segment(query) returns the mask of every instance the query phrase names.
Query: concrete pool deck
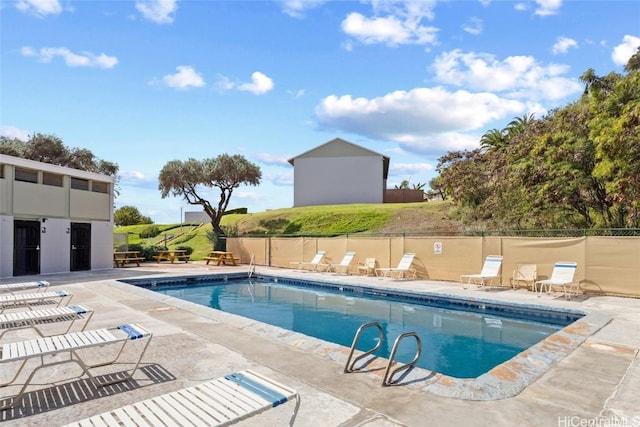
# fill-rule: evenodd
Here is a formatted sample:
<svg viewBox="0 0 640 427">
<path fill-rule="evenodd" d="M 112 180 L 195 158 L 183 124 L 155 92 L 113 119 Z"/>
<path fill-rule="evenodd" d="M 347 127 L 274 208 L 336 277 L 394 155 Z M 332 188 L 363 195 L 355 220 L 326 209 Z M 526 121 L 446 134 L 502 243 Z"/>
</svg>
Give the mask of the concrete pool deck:
<svg viewBox="0 0 640 427">
<path fill-rule="evenodd" d="M 64 289 L 74 294 L 72 303 L 82 303 L 96 310 L 89 327 L 106 327 L 125 322 L 139 323 L 155 333 L 141 365 L 131 382 L 96 390 L 85 378 L 67 379 L 66 367 L 43 370 L 36 378 L 36 385 L 30 387 L 21 406 L 0 413 L 2 426 L 45 426 L 60 425 L 130 403 L 176 390 L 233 372 L 249 368 L 265 374 L 297 390 L 302 397 L 295 426 L 477 426 L 496 425 L 561 426 L 606 425 L 629 426 L 640 425 L 640 299 L 599 296 L 579 296 L 567 301 L 560 295 L 537 295 L 524 289 L 496 288 L 464 288 L 458 283 L 423 280 L 395 281 L 357 276 L 335 276 L 324 273 L 299 273 L 286 269 L 257 267 L 258 273 L 315 280 L 327 280 L 378 287 L 394 288 L 513 303 L 579 310 L 610 319 L 565 357 L 552 363 L 549 369 L 513 397 L 481 401 L 442 396 L 423 389 L 428 379 L 390 387 L 380 387 L 380 372 L 343 374 L 343 353 L 292 337 L 283 337 L 260 323 L 163 296 L 117 281 L 126 278 L 196 275 L 202 274 L 247 271 L 247 267 L 217 267 L 194 262 L 186 264 L 167 264 L 145 263 L 140 266 L 102 271 L 2 279 L 2 283 L 44 279 L 50 281 L 53 289 Z M 241 425 L 285 425 L 294 407 L 288 403 L 254 418 Z"/>
</svg>

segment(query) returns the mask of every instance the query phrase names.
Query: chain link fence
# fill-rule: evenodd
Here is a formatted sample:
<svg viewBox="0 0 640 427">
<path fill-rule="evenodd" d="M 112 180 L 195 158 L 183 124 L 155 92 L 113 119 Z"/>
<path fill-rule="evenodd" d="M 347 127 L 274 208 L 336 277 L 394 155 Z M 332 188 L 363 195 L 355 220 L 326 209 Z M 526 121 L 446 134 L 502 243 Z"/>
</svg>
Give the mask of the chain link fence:
<svg viewBox="0 0 640 427">
<path fill-rule="evenodd" d="M 510 237 L 581 237 L 590 236 L 635 237 L 640 236 L 640 228 L 610 228 L 606 229 L 542 229 L 520 230 L 469 230 L 463 231 L 437 230 L 417 232 L 373 233 L 368 232 L 356 233 L 328 233 L 324 234 L 320 233 L 294 234 L 270 234 L 271 237 L 297 238 L 304 237 L 312 238 L 321 237 L 339 237 L 343 236 L 374 237 L 418 237 L 422 236 L 471 237 L 482 237 L 486 236 L 501 237 L 499 236 Z M 244 235 L 230 235 L 227 237 L 265 237 L 265 234 L 255 235 L 248 234 Z"/>
<path fill-rule="evenodd" d="M 176 233 L 162 233 L 154 237 L 150 237 L 145 239 L 136 239 L 138 244 L 146 246 L 162 246 L 166 247 L 175 239 L 183 235 Z M 114 249 L 123 250 L 125 251 L 129 249 L 130 242 L 128 233 L 114 233 L 114 237 L 113 241 Z"/>
</svg>

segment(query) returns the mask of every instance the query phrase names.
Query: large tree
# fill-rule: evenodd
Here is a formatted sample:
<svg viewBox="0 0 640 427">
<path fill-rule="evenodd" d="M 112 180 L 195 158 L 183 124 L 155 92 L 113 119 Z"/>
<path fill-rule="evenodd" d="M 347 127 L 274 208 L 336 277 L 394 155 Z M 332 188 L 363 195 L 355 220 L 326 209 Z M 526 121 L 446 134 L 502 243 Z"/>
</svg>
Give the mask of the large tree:
<svg viewBox="0 0 640 427">
<path fill-rule="evenodd" d="M 65 146 L 61 139 L 54 135 L 48 135 L 35 133 L 26 141 L 15 138 L 0 137 L 0 154 L 4 154 L 31 160 L 93 172 L 111 176 L 116 176 L 119 168 L 117 164 L 99 159 L 88 149 L 69 148 Z"/>
<path fill-rule="evenodd" d="M 439 178 L 448 195 L 457 202 L 461 219 L 471 221 L 485 220 L 489 226 L 512 228 L 632 228 L 640 226 L 640 48 L 630 59 L 625 69 L 626 75 L 612 73 L 599 77 L 593 70 L 588 70 L 580 77 L 586 86 L 583 95 L 574 102 L 552 111 L 538 120 L 529 114 L 514 119 L 503 129 L 491 129 L 480 140 L 481 149 L 468 152 L 452 152 L 440 158 L 438 168 Z"/>
<path fill-rule="evenodd" d="M 217 237 L 225 234 L 219 224 L 227 208 L 234 190 L 242 184 L 255 186 L 259 185 L 261 178 L 261 172 L 258 166 L 250 162 L 240 155 L 233 155 L 223 154 L 215 158 L 199 161 L 190 157 L 187 161 L 173 160 L 168 162 L 162 169 L 159 176 L 159 187 L 162 199 L 171 196 L 180 196 L 191 205 L 200 205 L 210 218 L 213 230 Z M 221 191 L 216 208 L 204 195 L 203 190 L 208 187 L 216 187 Z"/>
<path fill-rule="evenodd" d="M 152 224 L 153 222 L 150 217 L 143 216 L 136 207 L 132 206 L 124 206 L 120 208 L 115 210 L 114 215 L 114 222 L 116 226 L 122 226 L 144 224 Z"/>
</svg>

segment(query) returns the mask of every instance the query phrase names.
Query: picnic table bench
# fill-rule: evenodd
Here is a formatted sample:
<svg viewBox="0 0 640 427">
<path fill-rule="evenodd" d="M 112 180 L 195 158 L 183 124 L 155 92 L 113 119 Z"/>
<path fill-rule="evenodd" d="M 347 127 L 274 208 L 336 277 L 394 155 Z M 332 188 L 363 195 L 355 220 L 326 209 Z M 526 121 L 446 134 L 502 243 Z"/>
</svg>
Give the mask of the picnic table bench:
<svg viewBox="0 0 640 427">
<path fill-rule="evenodd" d="M 232 252 L 220 251 L 211 251 L 205 259 L 207 266 L 211 261 L 216 262 L 216 265 L 232 265 L 237 266 L 240 260 L 240 259 L 234 256 Z"/>
<path fill-rule="evenodd" d="M 158 255 L 154 257 L 158 263 L 164 260 L 170 261 L 172 264 L 176 260 L 181 261 L 188 262 L 190 258 L 186 250 L 163 250 L 158 252 Z"/>
<path fill-rule="evenodd" d="M 139 267 L 141 261 L 144 261 L 144 258 L 139 256 L 139 251 L 115 251 L 114 254 L 114 266 L 122 268 L 128 263 L 135 263 Z"/>
</svg>

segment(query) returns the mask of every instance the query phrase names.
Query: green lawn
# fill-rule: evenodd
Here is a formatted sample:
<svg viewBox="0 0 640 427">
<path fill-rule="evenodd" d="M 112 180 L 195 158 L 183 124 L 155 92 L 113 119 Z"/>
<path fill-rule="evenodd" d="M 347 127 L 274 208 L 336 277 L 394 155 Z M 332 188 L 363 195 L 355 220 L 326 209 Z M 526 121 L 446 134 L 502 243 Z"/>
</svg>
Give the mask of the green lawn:
<svg viewBox="0 0 640 427">
<path fill-rule="evenodd" d="M 388 204 L 361 204 L 314 206 L 273 210 L 257 213 L 224 215 L 221 224 L 229 236 L 244 235 L 321 235 L 348 234 L 368 232 L 372 233 L 391 230 L 395 232 L 402 231 L 410 232 L 425 224 L 434 224 L 436 229 L 439 221 L 445 220 L 449 221 L 448 214 L 451 205 L 447 202 L 428 202 L 422 203 Z M 207 233 L 211 231 L 211 224 L 198 225 L 194 224 L 154 224 L 160 230 L 160 234 L 153 238 L 140 238 L 140 234 L 150 225 L 139 225 L 115 227 L 114 233 L 128 233 L 128 244 L 159 245 L 163 246 L 166 238 L 168 248 L 184 245 L 193 248 L 192 259 L 201 260 L 212 248 L 212 244 L 207 237 Z"/>
</svg>

